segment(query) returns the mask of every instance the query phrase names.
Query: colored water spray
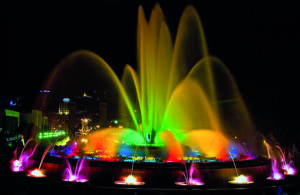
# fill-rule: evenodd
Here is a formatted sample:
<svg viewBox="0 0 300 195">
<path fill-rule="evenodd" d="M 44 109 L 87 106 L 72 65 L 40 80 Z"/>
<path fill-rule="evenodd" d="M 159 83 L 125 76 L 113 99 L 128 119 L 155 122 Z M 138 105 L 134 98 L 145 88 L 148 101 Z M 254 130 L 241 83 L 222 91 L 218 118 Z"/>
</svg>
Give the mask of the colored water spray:
<svg viewBox="0 0 300 195">
<path fill-rule="evenodd" d="M 45 177 L 47 176 L 43 173 L 45 172 L 41 170 L 41 167 L 45 157 L 49 150 L 53 145 L 54 144 L 49 144 L 45 150 L 42 157 L 38 168 L 35 169 L 30 171 L 29 172 L 27 175 L 27 176 L 32 177 Z"/>
<path fill-rule="evenodd" d="M 279 166 L 275 156 L 274 151 L 269 144 L 265 141 L 264 142 L 264 143 L 267 149 L 269 158 L 271 159 L 271 165 L 272 169 L 271 167 L 272 172 L 270 176 L 270 177 L 266 178 L 269 180 L 280 180 L 284 179 L 284 177 L 282 173 L 280 171 L 278 167 Z"/>
<path fill-rule="evenodd" d="M 293 161 L 290 159 L 287 161 L 285 157 L 285 154 L 279 146 L 275 146 L 275 147 L 279 152 L 279 154 L 281 161 L 282 166 L 281 166 L 284 171 L 284 174 L 287 175 L 295 175 L 297 173 L 297 169 L 296 171 Z"/>
<path fill-rule="evenodd" d="M 201 186 L 205 184 L 199 179 L 201 178 L 193 178 L 195 177 L 194 174 L 196 170 L 195 165 L 194 167 L 194 163 L 191 164 L 189 171 L 188 170 L 186 166 L 186 164 L 184 161 L 185 173 L 183 173 L 185 180 L 185 182 L 175 182 L 175 185 L 186 186 Z"/>
<path fill-rule="evenodd" d="M 130 175 L 128 175 L 128 176 L 123 179 L 125 180 L 119 181 L 115 181 L 115 184 L 120 185 L 144 185 L 145 183 L 141 181 L 138 181 L 136 177 L 133 175 L 133 171 L 135 159 L 137 148 L 137 147 L 136 145 L 133 157 L 131 171 Z"/>
<path fill-rule="evenodd" d="M 239 175 L 238 172 L 235 162 L 232 155 L 230 151 L 228 151 L 229 154 L 231 158 L 235 169 L 236 175 L 233 180 L 229 181 L 230 184 L 252 184 L 253 182 L 252 180 L 251 182 L 251 177 L 246 175 Z"/>
<path fill-rule="evenodd" d="M 72 168 L 68 160 L 67 163 L 67 168 L 64 170 L 63 175 L 63 181 L 74 182 L 87 182 L 88 180 L 86 174 L 83 173 L 84 166 L 85 162 L 85 159 L 83 158 L 79 159 L 78 160 L 74 171 L 73 173 Z"/>
<path fill-rule="evenodd" d="M 30 154 L 26 154 L 24 153 L 26 146 L 27 148 L 28 143 L 34 140 L 33 138 L 30 138 L 26 143 L 23 148 L 20 154 L 19 158 L 17 158 L 17 151 L 15 151 L 15 155 L 13 160 L 11 162 L 11 170 L 14 172 L 19 172 L 23 171 L 25 167 L 24 167 L 28 160 L 34 153 L 38 145 L 39 144 L 36 144 L 33 150 Z"/>
</svg>

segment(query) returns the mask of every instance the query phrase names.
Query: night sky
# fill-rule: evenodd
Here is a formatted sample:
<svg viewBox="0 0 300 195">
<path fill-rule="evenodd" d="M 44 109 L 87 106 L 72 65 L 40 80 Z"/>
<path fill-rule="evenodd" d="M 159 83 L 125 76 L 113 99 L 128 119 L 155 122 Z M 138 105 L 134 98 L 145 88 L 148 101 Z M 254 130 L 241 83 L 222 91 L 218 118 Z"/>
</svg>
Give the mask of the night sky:
<svg viewBox="0 0 300 195">
<path fill-rule="evenodd" d="M 210 54 L 217 57 L 225 63 L 233 75 L 258 128 L 268 132 L 278 128 L 281 134 L 300 131 L 297 122 L 299 118 L 299 62 L 298 58 L 300 49 L 299 13 L 296 4 L 279 3 L 273 2 L 258 3 L 251 1 L 244 1 L 237 4 L 213 1 L 205 2 L 196 0 L 188 1 L 159 1 L 172 34 L 175 38 L 178 23 L 185 7 L 190 4 L 195 7 L 202 21 Z M 71 1 L 67 3 L 44 1 L 37 3 L 30 3 L 22 1 L 15 1 L 11 3 L 0 3 L 0 95 L 24 96 L 35 97 L 48 73 L 65 57 L 76 50 L 85 49 L 94 52 L 103 58 L 117 74 L 121 75 L 125 63 L 136 67 L 136 34 L 138 7 L 141 3 L 148 17 L 156 1 L 101 0 L 103 1 Z"/>
</svg>

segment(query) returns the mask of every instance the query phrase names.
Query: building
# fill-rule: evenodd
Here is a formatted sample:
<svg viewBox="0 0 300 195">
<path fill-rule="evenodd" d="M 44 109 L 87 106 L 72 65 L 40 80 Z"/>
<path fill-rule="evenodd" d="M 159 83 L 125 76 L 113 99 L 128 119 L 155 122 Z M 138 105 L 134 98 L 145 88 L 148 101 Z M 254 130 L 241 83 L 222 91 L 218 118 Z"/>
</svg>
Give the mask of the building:
<svg viewBox="0 0 300 195">
<path fill-rule="evenodd" d="M 32 110 L 31 112 L 25 113 L 21 113 L 16 111 L 5 109 L 1 109 L 0 112 L 0 133 L 7 137 L 7 138 L 14 137 L 19 134 L 24 135 L 25 140 L 27 140 L 31 137 L 34 137 L 37 133 L 46 129 L 48 129 L 48 118 L 44 116 L 43 115 L 41 111 L 37 110 Z"/>
<path fill-rule="evenodd" d="M 43 112 L 38 110 L 33 109 L 31 112 L 23 113 L 20 114 L 20 127 L 21 131 L 20 133 L 24 135 L 25 138 L 27 138 L 26 140 L 31 137 L 33 137 L 39 132 L 47 131 L 49 128 L 49 124 L 48 117 L 43 115 Z"/>
<path fill-rule="evenodd" d="M 80 96 L 74 97 L 74 101 L 76 101 L 77 105 L 77 110 L 76 114 L 77 119 L 77 123 L 80 124 L 80 120 L 83 118 L 88 118 L 90 119 L 89 126 L 93 128 L 93 129 L 98 128 L 106 127 L 108 126 L 107 119 L 108 121 L 107 115 L 108 111 L 107 106 L 107 99 L 106 95 L 107 95 L 105 91 L 92 91 L 91 94 L 92 95 L 84 93 L 83 96 Z"/>
<path fill-rule="evenodd" d="M 108 113 L 107 107 L 107 103 L 106 102 L 102 102 L 100 103 L 99 116 L 100 120 L 99 122 L 99 126 L 103 128 L 103 127 L 107 127 L 108 125 L 107 113 Z"/>
<path fill-rule="evenodd" d="M 101 128 L 105 128 L 109 126 L 109 120 L 113 120 L 112 119 L 109 114 L 110 107 L 107 101 L 107 95 L 106 91 L 95 91 L 95 90 L 88 93 L 84 93 L 79 96 L 75 96 L 67 98 L 52 97 L 46 101 L 49 104 L 46 106 L 47 110 L 45 114 L 48 118 L 49 124 L 51 131 L 58 130 L 66 130 L 66 132 L 70 131 L 73 135 L 81 129 L 81 119 L 85 118 L 89 118 L 89 127 L 94 130 Z M 48 92 L 41 91 L 40 94 L 41 96 L 40 100 L 41 105 L 44 102 Z"/>
<path fill-rule="evenodd" d="M 20 118 L 20 114 L 19 112 L 7 109 L 1 109 L 0 112 L 0 133 L 2 133 L 7 136 L 12 136 L 17 134 L 18 132 L 19 134 Z"/>
<path fill-rule="evenodd" d="M 47 115 L 49 123 L 49 129 L 50 127 L 51 131 L 54 131 L 58 129 L 66 129 L 67 127 L 66 122 L 68 121 L 65 119 L 65 115 L 60 115 L 59 113 L 53 112 L 48 112 Z"/>
<path fill-rule="evenodd" d="M 48 118 L 51 131 L 60 130 L 64 130 L 67 132 L 71 132 L 74 136 L 76 129 L 76 102 L 70 101 L 70 99 L 68 98 L 62 98 L 64 99 L 60 102 L 59 103 L 58 108 L 58 112 L 47 112 L 46 114 Z"/>
</svg>

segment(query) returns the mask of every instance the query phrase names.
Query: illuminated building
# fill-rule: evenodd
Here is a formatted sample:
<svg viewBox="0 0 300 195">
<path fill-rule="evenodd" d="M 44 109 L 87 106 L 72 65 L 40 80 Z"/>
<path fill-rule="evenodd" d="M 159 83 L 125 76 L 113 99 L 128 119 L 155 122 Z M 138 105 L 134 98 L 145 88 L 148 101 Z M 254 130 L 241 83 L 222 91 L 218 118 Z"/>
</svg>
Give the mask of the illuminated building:
<svg viewBox="0 0 300 195">
<path fill-rule="evenodd" d="M 20 123 L 20 113 L 16 111 L 5 109 L 1 109 L 0 112 L 0 132 L 1 132 L 7 135 L 14 135 L 19 132 L 18 131 Z"/>
<path fill-rule="evenodd" d="M 75 133 L 76 115 L 76 102 L 70 101 L 70 99 L 68 98 L 63 98 L 62 102 L 59 103 L 58 109 L 58 113 L 56 112 L 48 112 L 47 115 L 48 117 L 51 130 L 52 131 L 57 130 L 61 130 L 70 131 L 74 134 Z"/>
<path fill-rule="evenodd" d="M 82 128 L 80 130 L 79 128 L 80 135 L 84 135 L 83 136 L 90 134 L 91 128 L 89 128 L 88 123 L 89 123 L 89 119 L 85 118 L 83 119 L 81 119 L 81 124 Z"/>
<path fill-rule="evenodd" d="M 107 95 L 105 91 L 94 91 L 90 93 L 92 94 L 86 93 L 85 92 L 82 96 L 78 96 L 74 98 L 74 101 L 76 101 L 77 107 L 77 123 L 80 124 L 82 118 L 88 118 L 90 119 L 89 124 L 89 126 L 96 128 L 101 127 L 107 127 L 108 125 L 107 118 L 107 114 L 108 112 L 106 99 L 107 99 L 106 95 Z"/>
<path fill-rule="evenodd" d="M 57 130 L 53 132 L 52 131 L 48 131 L 47 133 L 47 131 L 41 132 L 36 136 L 38 137 L 36 138 L 41 139 L 56 138 L 61 136 L 65 136 L 66 134 L 67 133 L 63 130 Z"/>
<path fill-rule="evenodd" d="M 59 97 L 53 97 L 47 100 L 48 104 L 46 113 L 45 113 L 48 117 L 50 129 L 53 131 L 59 129 L 57 130 L 61 130 L 72 131 L 73 135 L 81 129 L 81 119 L 85 118 L 89 118 L 89 127 L 95 130 L 95 129 L 104 128 L 109 126 L 109 121 L 118 117 L 109 117 L 112 116 L 108 114 L 110 109 L 109 105 L 107 102 L 107 95 L 106 91 L 92 91 L 83 93 L 79 96 L 75 96 L 67 98 Z M 43 90 L 40 95 L 45 94 Z"/>
<path fill-rule="evenodd" d="M 59 129 L 59 130 L 62 129 L 67 131 L 68 129 L 69 131 L 68 124 L 68 117 L 69 119 L 68 115 L 62 115 L 58 113 L 52 112 L 48 112 L 47 114 L 50 126 L 51 131 L 53 131 Z"/>
<path fill-rule="evenodd" d="M 48 117 L 46 116 L 43 115 L 45 114 L 41 111 L 37 110 L 33 109 L 35 110 L 31 110 L 31 112 L 23 113 L 21 113 L 20 118 L 20 124 L 22 131 L 21 133 L 26 137 L 24 138 L 29 138 L 31 135 L 31 133 L 37 133 L 42 132 L 49 129 Z"/>
<path fill-rule="evenodd" d="M 31 112 L 23 113 L 7 109 L 1 109 L 0 112 L 0 133 L 3 133 L 7 139 L 8 140 L 12 141 L 18 139 L 20 134 L 22 134 L 26 141 L 31 135 L 42 131 L 46 129 L 48 129 L 48 118 L 45 116 L 43 116 L 42 112 L 38 110 L 31 110 Z"/>
</svg>

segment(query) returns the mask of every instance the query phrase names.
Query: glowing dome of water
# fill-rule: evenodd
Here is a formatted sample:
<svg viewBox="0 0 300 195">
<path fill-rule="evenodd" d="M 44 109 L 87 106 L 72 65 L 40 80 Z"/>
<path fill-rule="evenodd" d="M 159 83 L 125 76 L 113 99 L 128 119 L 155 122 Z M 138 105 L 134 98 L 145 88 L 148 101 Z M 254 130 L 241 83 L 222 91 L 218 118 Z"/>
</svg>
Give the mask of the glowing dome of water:
<svg viewBox="0 0 300 195">
<path fill-rule="evenodd" d="M 93 74 L 98 74 L 98 78 L 105 78 L 106 82 L 113 85 L 118 91 L 121 97 L 120 120 L 126 121 L 126 125 L 121 128 L 113 128 L 103 129 L 93 133 L 85 138 L 85 143 L 81 144 L 81 148 L 77 145 L 80 141 L 70 143 L 63 151 L 68 151 L 67 157 L 83 152 L 93 155 L 96 159 L 113 160 L 120 157 L 131 157 L 132 161 L 142 156 L 144 161 L 149 160 L 180 161 L 185 160 L 198 161 L 209 160 L 226 161 L 230 160 L 229 153 L 236 159 L 244 160 L 253 158 L 257 152 L 254 142 L 254 130 L 241 96 L 230 72 L 224 64 L 217 58 L 209 55 L 204 34 L 199 16 L 194 8 L 190 6 L 186 8 L 181 18 L 174 44 L 172 40 L 171 35 L 160 6 L 156 5 L 151 14 L 148 22 L 141 6 L 139 9 L 137 33 L 137 70 L 126 64 L 121 81 L 107 63 L 99 56 L 89 51 L 78 51 L 65 58 L 49 75 L 43 88 L 54 90 L 63 83 L 62 78 L 75 79 L 66 69 L 72 69 L 72 73 L 81 68 L 83 61 L 86 66 L 93 67 Z M 147 148 L 160 148 L 160 152 Z M 56 150 L 56 155 L 61 155 L 61 151 Z"/>
</svg>

